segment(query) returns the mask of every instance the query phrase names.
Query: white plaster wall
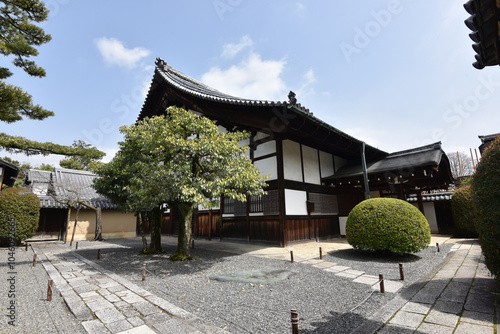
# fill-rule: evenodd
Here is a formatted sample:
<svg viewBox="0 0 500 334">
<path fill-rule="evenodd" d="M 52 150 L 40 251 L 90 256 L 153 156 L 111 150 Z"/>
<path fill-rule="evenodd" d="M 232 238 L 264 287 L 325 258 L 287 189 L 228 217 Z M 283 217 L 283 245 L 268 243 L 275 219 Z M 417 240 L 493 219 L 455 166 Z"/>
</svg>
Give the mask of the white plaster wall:
<svg viewBox="0 0 500 334">
<path fill-rule="evenodd" d="M 270 154 L 276 153 L 276 143 L 273 139 L 273 141 L 266 142 L 261 144 L 257 146 L 254 152 L 254 158 L 260 157 L 265 155 Z"/>
<path fill-rule="evenodd" d="M 259 160 L 254 162 L 255 167 L 260 171 L 261 175 L 270 175 L 270 178 L 266 179 L 268 180 L 273 180 L 277 179 L 277 161 L 276 157 L 270 157 L 265 159 Z"/>
<path fill-rule="evenodd" d="M 304 182 L 308 183 L 317 184 L 321 184 L 320 177 L 320 168 L 318 158 L 318 150 L 312 148 L 304 145 L 302 145 L 302 152 L 304 171 Z"/>
<path fill-rule="evenodd" d="M 334 175 L 333 155 L 322 151 L 319 152 L 320 158 L 321 177 L 326 177 Z"/>
<path fill-rule="evenodd" d="M 347 216 L 341 216 L 339 217 L 340 233 L 343 236 L 347 235 L 346 234 L 346 228 Z"/>
<path fill-rule="evenodd" d="M 300 191 L 288 189 L 285 189 L 285 207 L 286 215 L 307 215 L 307 207 L 306 203 L 307 199 L 307 193 L 304 191 Z"/>
<path fill-rule="evenodd" d="M 431 231 L 431 233 L 438 233 L 438 227 L 434 204 L 433 202 L 424 202 L 423 204 L 424 210 L 424 214 L 429 223 Z"/>
<path fill-rule="evenodd" d="M 283 151 L 284 173 L 284 178 L 288 180 L 303 182 L 302 175 L 302 168 L 300 150 L 300 144 L 297 143 L 290 140 L 283 140 Z"/>
</svg>

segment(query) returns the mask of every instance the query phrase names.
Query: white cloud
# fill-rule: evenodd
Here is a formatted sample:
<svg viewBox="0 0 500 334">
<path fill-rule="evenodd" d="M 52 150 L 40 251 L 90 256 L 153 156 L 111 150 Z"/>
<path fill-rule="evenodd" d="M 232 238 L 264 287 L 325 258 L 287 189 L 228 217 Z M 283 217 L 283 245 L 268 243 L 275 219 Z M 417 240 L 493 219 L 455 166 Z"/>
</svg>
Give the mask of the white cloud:
<svg viewBox="0 0 500 334">
<path fill-rule="evenodd" d="M 122 42 L 114 38 L 101 37 L 95 41 L 98 49 L 103 57 L 105 62 L 109 65 L 115 65 L 130 68 L 136 67 L 139 61 L 150 54 L 150 51 L 144 48 L 140 47 L 136 47 L 132 49 L 129 49 L 124 46 Z"/>
<path fill-rule="evenodd" d="M 217 66 L 213 67 L 200 78 L 202 82 L 223 92 L 232 95 L 252 99 L 275 100 L 285 100 L 286 94 L 286 86 L 281 77 L 286 62 L 284 59 L 278 60 L 262 60 L 260 55 L 252 52 L 249 56 L 237 65 L 233 65 L 228 69 L 224 70 Z"/>
<path fill-rule="evenodd" d="M 314 90 L 311 86 L 316 80 L 315 74 L 313 70 L 309 69 L 303 76 L 303 80 L 298 90 L 297 91 L 297 97 L 304 97 L 310 94 L 314 94 Z"/>
<path fill-rule="evenodd" d="M 229 43 L 224 45 L 223 48 L 222 57 L 225 58 L 232 58 L 234 57 L 240 52 L 247 47 L 249 47 L 253 46 L 253 42 L 249 36 L 246 35 L 241 38 L 239 43 L 237 44 L 231 44 Z"/>
<path fill-rule="evenodd" d="M 296 2 L 296 8 L 298 11 L 302 11 L 306 9 L 304 8 L 306 8 L 304 4 L 299 2 Z"/>
</svg>

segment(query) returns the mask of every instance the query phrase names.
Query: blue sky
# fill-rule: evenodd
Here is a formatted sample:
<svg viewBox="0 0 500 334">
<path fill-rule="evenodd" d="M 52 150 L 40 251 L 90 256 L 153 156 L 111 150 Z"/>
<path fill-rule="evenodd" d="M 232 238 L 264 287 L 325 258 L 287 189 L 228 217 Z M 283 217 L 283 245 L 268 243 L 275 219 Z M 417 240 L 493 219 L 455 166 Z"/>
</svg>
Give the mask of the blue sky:
<svg viewBox="0 0 500 334">
<path fill-rule="evenodd" d="M 141 1 L 50 0 L 45 2 L 52 13 L 42 27 L 53 36 L 52 41 L 40 48 L 36 62 L 46 69 L 47 75 L 44 79 L 33 78 L 17 70 L 8 82 L 22 87 L 33 95 L 35 102 L 55 112 L 55 116 L 42 121 L 25 121 L 1 125 L 1 131 L 35 140 L 70 145 L 75 140 L 83 140 L 107 152 L 106 161 L 112 158 L 122 137 L 118 130 L 120 126 L 135 123 L 152 78 L 156 56 L 160 57 L 176 69 L 221 91 L 241 97 L 285 101 L 289 90 L 296 92 L 298 101 L 322 120 L 351 135 L 390 153 L 440 141 L 446 152 L 467 151 L 480 145 L 478 136 L 500 132 L 500 67 L 490 67 L 480 71 L 473 68 L 474 54 L 464 21 L 468 16 L 461 1 L 420 1 L 374 0 L 344 1 L 229 0 Z M 35 157 L 12 155 L 15 159 L 36 165 L 43 163 L 58 164 L 61 156 Z M 4 150 L 0 156 L 8 155 Z"/>
</svg>

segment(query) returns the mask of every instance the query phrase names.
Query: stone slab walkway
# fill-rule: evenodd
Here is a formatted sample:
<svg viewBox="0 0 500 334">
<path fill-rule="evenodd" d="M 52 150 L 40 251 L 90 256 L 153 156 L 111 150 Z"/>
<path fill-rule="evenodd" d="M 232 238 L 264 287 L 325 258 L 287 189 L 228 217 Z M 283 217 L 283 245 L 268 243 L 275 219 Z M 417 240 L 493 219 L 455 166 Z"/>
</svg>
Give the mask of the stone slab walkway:
<svg viewBox="0 0 500 334">
<path fill-rule="evenodd" d="M 124 334 L 172 333 L 201 334 L 223 334 L 227 332 L 219 328 L 206 324 L 200 319 L 189 313 L 141 288 L 125 279 L 103 268 L 97 264 L 71 251 L 68 246 L 58 243 L 37 244 L 34 249 L 53 282 L 55 287 L 60 293 L 71 311 L 89 334 L 113 333 Z"/>
<path fill-rule="evenodd" d="M 480 245 L 475 241 L 455 244 L 452 249 L 453 255 L 429 280 L 423 281 L 409 296 L 399 296 L 381 310 L 372 316 L 370 320 L 356 330 L 355 333 L 378 333 L 382 334 L 395 333 L 417 333 L 492 334 L 497 333 L 496 324 L 497 309 L 495 307 L 495 281 L 486 267 L 481 252 Z"/>
</svg>

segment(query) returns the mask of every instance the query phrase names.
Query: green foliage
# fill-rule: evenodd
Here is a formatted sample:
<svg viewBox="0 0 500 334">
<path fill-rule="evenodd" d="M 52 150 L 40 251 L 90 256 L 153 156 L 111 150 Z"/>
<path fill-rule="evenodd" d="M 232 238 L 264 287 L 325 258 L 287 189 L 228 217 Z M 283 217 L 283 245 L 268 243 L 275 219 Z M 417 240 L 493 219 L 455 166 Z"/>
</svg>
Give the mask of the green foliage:
<svg viewBox="0 0 500 334">
<path fill-rule="evenodd" d="M 77 156 L 73 156 L 62 160 L 59 163 L 62 168 L 91 171 L 94 163 L 95 163 L 103 157 Z M 86 150 L 87 149 L 92 149 L 92 145 L 88 144 L 81 140 L 74 141 L 72 145 L 73 148 Z"/>
<path fill-rule="evenodd" d="M 34 155 L 40 155 L 59 154 L 69 156 L 81 156 L 93 159 L 99 159 L 105 156 L 105 153 L 94 147 L 90 148 L 74 147 L 60 145 L 49 142 L 39 143 L 41 142 L 32 141 L 22 137 L 8 135 L 4 133 L 0 133 L 0 148 L 4 148 L 7 152 L 14 153 L 23 153 L 29 156 Z"/>
<path fill-rule="evenodd" d="M 478 230 L 479 238 L 487 267 L 494 276 L 500 277 L 500 136 L 495 139 L 487 150 L 483 154 L 472 180 L 472 186 L 474 202 L 479 216 Z"/>
<path fill-rule="evenodd" d="M 191 216 L 193 207 L 200 205 L 211 207 L 219 204 L 221 195 L 246 202 L 246 195 L 257 196 L 264 194 L 265 181 L 246 154 L 247 147 L 240 148 L 237 141 L 248 138 L 249 134 L 241 132 L 225 133 L 221 132 L 213 121 L 176 107 L 169 107 L 166 115 L 148 118 L 138 122 L 133 126 L 120 128 L 125 138 L 119 143 L 120 149 L 110 163 L 102 165 L 95 173 L 101 177 L 94 180 L 94 186 L 97 191 L 107 197 L 124 210 L 134 212 L 153 209 L 164 203 L 176 208 L 188 208 L 181 216 L 179 223 L 180 229 L 183 233 L 179 233 L 178 252 L 183 256 L 189 257 L 190 223 L 186 219 Z"/>
<path fill-rule="evenodd" d="M 19 188 L 8 188 L 0 191 L 0 245 L 8 245 L 11 235 L 17 244 L 33 236 L 38 227 L 39 215 L 40 201 L 37 196 L 27 190 Z M 13 226 L 10 222 L 14 222 Z"/>
<path fill-rule="evenodd" d="M 416 208 L 412 205 L 404 201 L 390 198 L 376 198 L 363 201 L 353 208 L 348 217 L 346 227 L 346 237 L 348 242 L 355 248 L 365 250 L 384 251 L 388 251 L 400 254 L 417 252 L 427 247 L 430 242 L 430 227 L 424 215 Z"/>
<path fill-rule="evenodd" d="M 14 66 L 21 68 L 30 76 L 39 77 L 45 77 L 45 70 L 28 58 L 39 55 L 36 48 L 50 41 L 52 37 L 45 33 L 43 29 L 34 24 L 46 21 L 49 12 L 42 1 L 38 0 L 1 0 L 0 13 L 0 53 L 6 56 L 13 56 L 13 62 Z M 44 109 L 38 105 L 33 105 L 32 98 L 29 94 L 18 87 L 6 83 L 2 80 L 11 77 L 12 73 L 7 67 L 0 67 L 0 120 L 9 123 L 21 120 L 24 116 L 30 119 L 40 120 L 54 115 L 53 112 Z"/>
<path fill-rule="evenodd" d="M 477 236 L 477 232 L 476 228 L 477 222 L 477 215 L 476 215 L 474 203 L 472 195 L 472 189 L 470 185 L 461 187 L 453 193 L 451 202 L 453 219 L 457 229 L 457 233 L 461 235 L 472 236 Z"/>
</svg>

